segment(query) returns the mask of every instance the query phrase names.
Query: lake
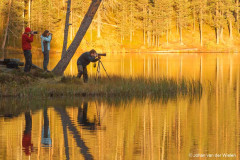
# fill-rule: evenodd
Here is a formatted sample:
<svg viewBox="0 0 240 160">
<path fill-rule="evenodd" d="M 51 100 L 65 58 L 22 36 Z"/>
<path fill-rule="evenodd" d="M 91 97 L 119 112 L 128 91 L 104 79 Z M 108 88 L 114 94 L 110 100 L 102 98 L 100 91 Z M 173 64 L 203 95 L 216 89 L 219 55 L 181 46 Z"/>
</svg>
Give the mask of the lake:
<svg viewBox="0 0 240 160">
<path fill-rule="evenodd" d="M 107 57 L 102 57 L 102 61 L 109 75 L 117 75 L 127 77 L 134 77 L 143 76 L 147 78 L 155 78 L 166 77 L 178 80 L 184 78 L 190 80 L 199 80 L 203 85 L 203 94 L 199 97 L 184 96 L 180 95 L 173 99 L 154 99 L 148 98 L 144 99 L 123 97 L 117 98 L 110 97 L 106 99 L 100 98 L 83 98 L 73 97 L 69 98 L 29 99 L 7 98 L 1 99 L 0 106 L 0 159 L 75 159 L 137 159 L 185 160 L 190 159 L 239 159 L 240 145 L 239 109 L 240 101 L 240 76 L 240 55 L 231 53 L 178 53 L 167 54 L 145 53 L 117 53 L 113 54 L 107 53 Z M 64 74 L 77 76 L 76 60 L 81 53 L 76 53 Z M 60 58 L 60 54 L 51 52 L 49 69 L 54 68 Z M 33 56 L 33 63 L 42 67 L 43 54 L 35 52 Z M 24 61 L 23 54 L 9 52 L 4 55 L 8 58 L 18 58 Z M 87 69 L 91 77 L 96 74 L 96 70 L 91 63 Z M 101 74 L 105 77 L 104 71 L 101 67 Z"/>
</svg>

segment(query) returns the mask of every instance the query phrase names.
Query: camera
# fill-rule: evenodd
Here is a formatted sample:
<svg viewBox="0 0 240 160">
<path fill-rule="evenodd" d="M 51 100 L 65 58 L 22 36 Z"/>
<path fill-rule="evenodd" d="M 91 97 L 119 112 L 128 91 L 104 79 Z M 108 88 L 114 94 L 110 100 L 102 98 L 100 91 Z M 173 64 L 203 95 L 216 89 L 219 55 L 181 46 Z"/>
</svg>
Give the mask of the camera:
<svg viewBox="0 0 240 160">
<path fill-rule="evenodd" d="M 106 53 L 97 53 L 98 58 L 99 57 L 102 56 L 106 56 Z"/>
<path fill-rule="evenodd" d="M 38 34 L 38 31 L 31 31 L 31 34 Z"/>
</svg>

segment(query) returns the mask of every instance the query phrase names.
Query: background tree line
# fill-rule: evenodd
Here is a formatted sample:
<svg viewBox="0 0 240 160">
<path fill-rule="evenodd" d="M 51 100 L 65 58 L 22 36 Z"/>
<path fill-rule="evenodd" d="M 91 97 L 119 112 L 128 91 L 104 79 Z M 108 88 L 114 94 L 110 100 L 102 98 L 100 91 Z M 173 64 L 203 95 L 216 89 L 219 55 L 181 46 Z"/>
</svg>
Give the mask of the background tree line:
<svg viewBox="0 0 240 160">
<path fill-rule="evenodd" d="M 81 48 L 90 48 L 94 47 L 103 48 L 117 48 L 124 46 L 133 48 L 143 46 L 146 48 L 157 48 L 162 46 L 175 45 L 191 45 L 194 41 L 196 45 L 205 46 L 220 44 L 231 44 L 236 42 L 239 37 L 239 0 L 104 0 L 101 5 L 84 39 L 81 44 Z M 6 46 L 16 48 L 21 47 L 21 35 L 26 26 L 30 26 L 31 28 L 40 32 L 36 37 L 39 39 L 42 32 L 47 29 L 54 33 L 54 47 L 58 48 L 62 45 L 66 12 L 67 8 L 66 0 L 1 0 L 0 3 L 0 36 L 0 45 L 6 44 Z M 91 1 L 87 0 L 72 0 L 71 4 L 71 8 L 69 34 L 69 41 L 71 42 L 88 8 Z"/>
</svg>

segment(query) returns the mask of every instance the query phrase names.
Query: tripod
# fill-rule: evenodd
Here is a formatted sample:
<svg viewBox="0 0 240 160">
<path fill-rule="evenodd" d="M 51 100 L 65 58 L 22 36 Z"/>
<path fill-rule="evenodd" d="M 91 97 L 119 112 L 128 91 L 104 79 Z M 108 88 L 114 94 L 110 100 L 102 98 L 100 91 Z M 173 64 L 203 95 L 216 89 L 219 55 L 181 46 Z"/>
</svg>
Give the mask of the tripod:
<svg viewBox="0 0 240 160">
<path fill-rule="evenodd" d="M 98 63 L 96 76 L 97 74 L 97 77 L 100 77 L 100 66 L 102 65 L 103 68 L 109 80 L 110 80 L 110 78 L 101 60 L 99 58 Z"/>
</svg>

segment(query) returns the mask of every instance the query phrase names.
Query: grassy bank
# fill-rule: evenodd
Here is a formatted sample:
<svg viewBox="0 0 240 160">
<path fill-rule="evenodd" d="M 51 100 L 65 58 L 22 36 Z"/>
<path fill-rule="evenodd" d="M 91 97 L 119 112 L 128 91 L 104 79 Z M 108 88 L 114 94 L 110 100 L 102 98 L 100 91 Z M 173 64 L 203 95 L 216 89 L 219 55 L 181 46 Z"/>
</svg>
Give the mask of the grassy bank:
<svg viewBox="0 0 240 160">
<path fill-rule="evenodd" d="M 177 81 L 172 79 L 168 79 L 164 78 L 155 80 L 151 79 L 144 79 L 143 77 L 131 78 L 126 78 L 122 77 L 114 76 L 109 79 L 105 77 L 98 79 L 91 77 L 88 83 L 84 83 L 80 79 L 73 77 L 56 77 L 51 73 L 45 73 L 41 71 L 34 71 L 27 74 L 18 70 L 10 73 L 0 73 L 0 97 L 47 97 L 70 96 L 100 96 L 106 97 L 113 96 L 120 97 L 118 96 L 126 97 L 124 96 L 135 97 L 174 97 L 178 95 L 200 95 L 202 91 L 202 87 L 200 82 L 184 80 Z"/>
</svg>

